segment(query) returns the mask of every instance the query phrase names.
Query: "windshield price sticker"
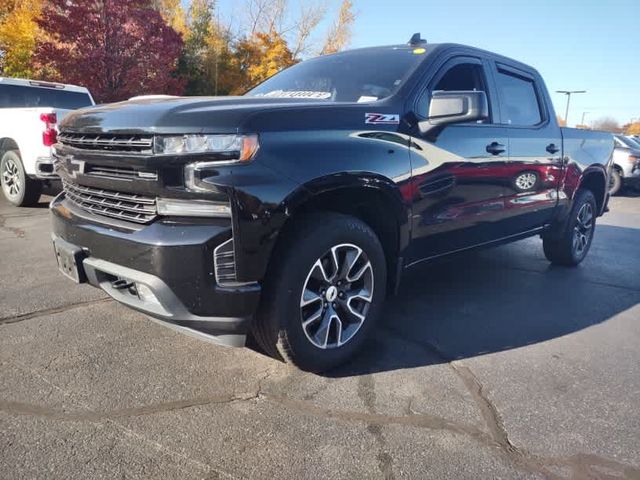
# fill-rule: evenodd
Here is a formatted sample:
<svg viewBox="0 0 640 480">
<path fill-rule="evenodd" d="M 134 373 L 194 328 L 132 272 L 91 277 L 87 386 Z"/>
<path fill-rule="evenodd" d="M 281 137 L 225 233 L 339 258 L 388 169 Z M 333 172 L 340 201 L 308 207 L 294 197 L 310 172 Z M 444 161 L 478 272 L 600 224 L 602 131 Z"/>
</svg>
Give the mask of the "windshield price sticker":
<svg viewBox="0 0 640 480">
<path fill-rule="evenodd" d="M 282 98 L 297 98 L 320 99 L 328 99 L 332 96 L 331 92 L 313 91 L 292 91 L 277 90 L 261 95 L 265 97 Z"/>
</svg>

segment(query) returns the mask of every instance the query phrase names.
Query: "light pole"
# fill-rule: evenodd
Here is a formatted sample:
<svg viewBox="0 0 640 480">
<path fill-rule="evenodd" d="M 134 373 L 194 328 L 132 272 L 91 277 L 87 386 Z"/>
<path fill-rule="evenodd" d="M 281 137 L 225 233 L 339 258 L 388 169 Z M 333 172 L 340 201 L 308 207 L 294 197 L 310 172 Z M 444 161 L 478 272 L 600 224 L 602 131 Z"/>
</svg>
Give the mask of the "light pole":
<svg viewBox="0 0 640 480">
<path fill-rule="evenodd" d="M 585 116 L 591 112 L 585 111 L 582 113 L 581 125 L 585 125 Z"/>
<path fill-rule="evenodd" d="M 561 93 L 566 95 L 567 97 L 565 116 L 564 120 L 568 127 L 568 114 L 569 110 L 570 100 L 572 94 L 581 93 L 586 93 L 586 91 L 556 91 L 556 93 Z"/>
</svg>

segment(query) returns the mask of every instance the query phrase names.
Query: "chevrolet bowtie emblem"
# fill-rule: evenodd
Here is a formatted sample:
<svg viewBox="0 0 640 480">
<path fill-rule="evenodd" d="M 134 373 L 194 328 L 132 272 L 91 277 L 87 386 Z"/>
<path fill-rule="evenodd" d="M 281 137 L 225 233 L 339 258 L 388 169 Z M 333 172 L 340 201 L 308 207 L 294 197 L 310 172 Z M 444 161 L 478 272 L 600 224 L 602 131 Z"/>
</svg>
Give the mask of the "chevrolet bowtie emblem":
<svg viewBox="0 0 640 480">
<path fill-rule="evenodd" d="M 67 162 L 67 171 L 70 177 L 77 178 L 77 174 L 84 174 L 85 166 L 85 162 L 81 160 L 69 159 Z"/>
</svg>

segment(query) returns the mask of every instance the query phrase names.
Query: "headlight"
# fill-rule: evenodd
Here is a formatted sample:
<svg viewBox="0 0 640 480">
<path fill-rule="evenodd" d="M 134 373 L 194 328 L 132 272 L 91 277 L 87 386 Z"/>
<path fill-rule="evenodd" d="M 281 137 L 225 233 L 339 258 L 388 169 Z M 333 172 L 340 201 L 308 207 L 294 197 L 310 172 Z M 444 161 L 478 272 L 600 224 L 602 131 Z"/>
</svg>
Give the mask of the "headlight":
<svg viewBox="0 0 640 480">
<path fill-rule="evenodd" d="M 219 202 L 204 200 L 190 200 L 180 199 L 156 198 L 157 210 L 159 215 L 174 216 L 203 217 L 222 217 L 227 218 L 231 216 L 231 209 L 228 203 Z"/>
<path fill-rule="evenodd" d="M 220 155 L 219 162 L 241 162 L 250 160 L 255 154 L 259 147 L 257 135 L 195 135 L 163 136 L 156 136 L 154 143 L 154 152 L 158 154 L 171 154 L 175 155 L 186 154 L 203 154 L 207 153 Z"/>
</svg>

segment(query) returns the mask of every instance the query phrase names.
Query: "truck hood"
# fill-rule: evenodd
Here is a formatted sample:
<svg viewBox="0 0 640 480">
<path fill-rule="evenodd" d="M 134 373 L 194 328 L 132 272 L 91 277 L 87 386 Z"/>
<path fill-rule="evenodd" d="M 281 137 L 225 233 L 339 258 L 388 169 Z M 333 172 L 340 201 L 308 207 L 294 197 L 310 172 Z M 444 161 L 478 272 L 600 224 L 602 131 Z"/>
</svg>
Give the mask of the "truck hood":
<svg viewBox="0 0 640 480">
<path fill-rule="evenodd" d="M 168 99 L 144 99 L 96 106 L 78 110 L 68 115 L 61 125 L 61 129 L 70 132 L 99 134 L 104 133 L 156 133 L 160 134 L 260 132 L 292 129 L 362 127 L 365 122 L 365 113 L 371 111 L 372 107 L 365 104 L 328 102 L 311 99 L 296 99 L 253 97 L 183 97 Z M 391 113 L 389 107 L 377 107 L 373 110 L 378 113 Z"/>
</svg>

